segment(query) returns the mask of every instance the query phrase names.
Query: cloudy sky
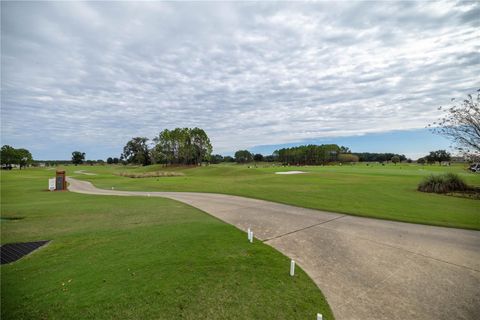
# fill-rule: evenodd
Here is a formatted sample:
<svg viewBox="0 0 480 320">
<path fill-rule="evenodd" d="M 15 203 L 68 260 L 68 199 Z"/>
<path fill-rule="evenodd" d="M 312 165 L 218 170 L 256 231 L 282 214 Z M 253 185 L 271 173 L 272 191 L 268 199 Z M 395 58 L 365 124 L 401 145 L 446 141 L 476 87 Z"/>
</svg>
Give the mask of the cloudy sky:
<svg viewBox="0 0 480 320">
<path fill-rule="evenodd" d="M 327 142 L 346 141 L 354 149 L 401 152 L 414 156 L 449 143 L 421 129 L 439 116 L 438 106 L 448 104 L 453 97 L 462 98 L 480 88 L 480 2 L 349 2 L 267 3 L 211 2 L 207 3 L 149 2 L 1 2 L 1 123 L 2 143 L 30 149 L 37 159 L 68 159 L 73 150 L 83 150 L 91 160 L 120 155 L 124 143 L 134 136 L 153 137 L 164 128 L 197 126 L 205 129 L 211 138 L 215 152 L 227 154 L 243 147 L 268 152 L 278 146 L 312 141 Z"/>
</svg>

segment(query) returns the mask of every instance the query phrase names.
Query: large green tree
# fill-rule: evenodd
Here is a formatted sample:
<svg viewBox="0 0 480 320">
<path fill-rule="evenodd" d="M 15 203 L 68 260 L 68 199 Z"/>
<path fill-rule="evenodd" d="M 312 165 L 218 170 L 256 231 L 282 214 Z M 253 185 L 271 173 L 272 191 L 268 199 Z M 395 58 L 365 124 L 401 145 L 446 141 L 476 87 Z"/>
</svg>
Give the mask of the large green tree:
<svg viewBox="0 0 480 320">
<path fill-rule="evenodd" d="M 7 166 L 11 166 L 12 164 L 16 164 L 18 163 L 17 150 L 14 148 L 8 145 L 3 145 L 0 151 L 0 156 L 1 164 Z"/>
<path fill-rule="evenodd" d="M 189 130 L 189 138 L 191 142 L 193 154 L 193 158 L 196 164 L 200 164 L 203 161 L 209 162 L 212 150 L 212 146 L 210 142 L 209 138 L 204 130 L 197 127 Z"/>
<path fill-rule="evenodd" d="M 145 137 L 135 137 L 128 141 L 124 147 L 123 152 L 120 158 L 124 160 L 128 163 L 143 165 L 147 165 L 151 164 L 151 158 L 149 148 L 147 143 L 149 139 Z"/>
<path fill-rule="evenodd" d="M 22 166 L 24 168 L 33 162 L 33 158 L 29 150 L 22 148 L 16 150 L 19 167 L 21 170 Z"/>
<path fill-rule="evenodd" d="M 73 153 L 72 151 L 72 163 L 77 166 L 77 165 L 82 164 L 85 159 L 85 153 L 83 152 L 78 151 L 74 151 Z"/>
<path fill-rule="evenodd" d="M 393 156 L 391 159 L 392 163 L 396 164 L 395 165 L 400 162 L 400 157 L 398 156 Z"/>
<path fill-rule="evenodd" d="M 247 150 L 238 150 L 235 154 L 234 156 L 237 163 L 247 163 L 252 161 L 253 159 L 253 154 Z"/>
<path fill-rule="evenodd" d="M 152 154 L 155 162 L 165 164 L 169 164 L 198 165 L 205 161 L 209 163 L 212 150 L 212 146 L 209 138 L 205 131 L 196 127 L 194 128 L 176 128 L 172 130 L 166 129 L 159 133 L 159 135 L 153 139 L 155 145 L 152 150 Z"/>
<path fill-rule="evenodd" d="M 435 151 L 432 151 L 425 157 L 429 163 L 439 162 L 440 165 L 442 163 L 440 162 L 449 161 L 450 161 L 451 157 L 450 153 L 449 153 L 445 150 L 439 150 Z"/>
</svg>

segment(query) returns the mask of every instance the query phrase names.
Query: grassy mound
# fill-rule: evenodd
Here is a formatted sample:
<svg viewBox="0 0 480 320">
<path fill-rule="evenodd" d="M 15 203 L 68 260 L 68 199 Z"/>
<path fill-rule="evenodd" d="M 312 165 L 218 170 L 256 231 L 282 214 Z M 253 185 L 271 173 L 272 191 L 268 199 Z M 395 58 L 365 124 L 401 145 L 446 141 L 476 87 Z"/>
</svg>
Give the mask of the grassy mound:
<svg viewBox="0 0 480 320">
<path fill-rule="evenodd" d="M 184 173 L 180 172 L 176 172 L 158 171 L 155 171 L 151 172 L 145 172 L 141 173 L 129 172 L 122 172 L 117 174 L 124 177 L 135 178 L 142 178 L 163 177 L 184 176 Z"/>
<path fill-rule="evenodd" d="M 463 181 L 463 179 L 456 174 L 452 173 L 445 173 L 447 174 L 435 175 L 431 175 L 425 178 L 418 186 L 418 190 L 423 192 L 436 193 L 440 193 L 442 194 L 456 192 L 462 192 L 471 190 L 472 188 Z"/>
</svg>

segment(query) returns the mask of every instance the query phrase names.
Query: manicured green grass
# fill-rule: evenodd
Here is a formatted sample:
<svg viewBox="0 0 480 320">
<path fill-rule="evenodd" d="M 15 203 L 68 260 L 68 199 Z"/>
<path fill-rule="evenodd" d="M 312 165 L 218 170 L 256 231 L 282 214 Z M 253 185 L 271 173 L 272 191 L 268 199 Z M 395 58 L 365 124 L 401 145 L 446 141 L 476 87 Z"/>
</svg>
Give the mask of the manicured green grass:
<svg viewBox="0 0 480 320">
<path fill-rule="evenodd" d="M 313 319 L 318 311 L 328 319 L 333 319 L 331 312 L 320 291 L 301 269 L 294 278 L 289 276 L 289 259 L 261 242 L 247 243 L 245 233 L 196 209 L 175 201 L 159 198 L 94 196 L 63 192 L 47 192 L 47 179 L 55 172 L 42 169 L 30 169 L 23 171 L 1 172 L 1 217 L 23 217 L 19 220 L 1 220 L 1 243 L 41 240 L 53 240 L 49 245 L 14 263 L 1 266 L 1 319 L 289 319 Z M 113 181 L 131 178 L 105 176 Z"/>
<path fill-rule="evenodd" d="M 480 174 L 469 173 L 462 164 L 449 167 L 434 165 L 423 166 L 414 164 L 389 165 L 385 166 L 359 164 L 355 165 L 304 167 L 272 167 L 261 163 L 257 168 L 234 164 L 228 165 L 222 164 L 196 168 L 163 168 L 157 165 L 145 167 L 97 166 L 67 167 L 68 172 L 77 178 L 92 181 L 97 187 L 110 189 L 112 186 L 120 190 L 162 191 L 189 191 L 223 193 L 262 199 L 305 207 L 369 217 L 409 222 L 480 230 L 480 201 L 476 200 L 442 195 L 424 193 L 417 191 L 418 184 L 427 175 L 448 172 L 458 173 L 469 185 L 480 186 Z M 179 171 L 186 175 L 179 177 L 168 177 L 136 179 L 118 176 L 113 174 L 124 171 L 133 172 L 145 172 L 158 170 Z M 275 175 L 275 171 L 303 170 L 309 173 L 296 175 Z M 99 174 L 93 177 L 74 173 L 73 172 L 81 169 Z"/>
</svg>

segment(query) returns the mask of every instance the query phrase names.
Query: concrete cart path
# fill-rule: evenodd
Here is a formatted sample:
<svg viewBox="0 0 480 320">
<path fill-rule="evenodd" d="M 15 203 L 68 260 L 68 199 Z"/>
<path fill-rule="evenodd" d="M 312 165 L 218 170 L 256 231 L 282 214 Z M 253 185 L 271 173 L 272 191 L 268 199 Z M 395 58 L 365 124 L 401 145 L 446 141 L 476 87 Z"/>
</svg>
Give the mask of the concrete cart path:
<svg viewBox="0 0 480 320">
<path fill-rule="evenodd" d="M 96 189 L 91 183 L 68 178 L 70 191 L 91 194 L 126 196 L 156 196 L 169 198 L 189 204 L 245 231 L 250 227 L 254 231 L 254 236 L 294 259 L 308 273 L 325 295 L 337 319 L 478 319 L 480 312 L 480 232 L 458 229 L 429 226 L 357 217 L 290 206 L 271 202 L 221 194 L 181 192 L 139 192 Z"/>
</svg>

